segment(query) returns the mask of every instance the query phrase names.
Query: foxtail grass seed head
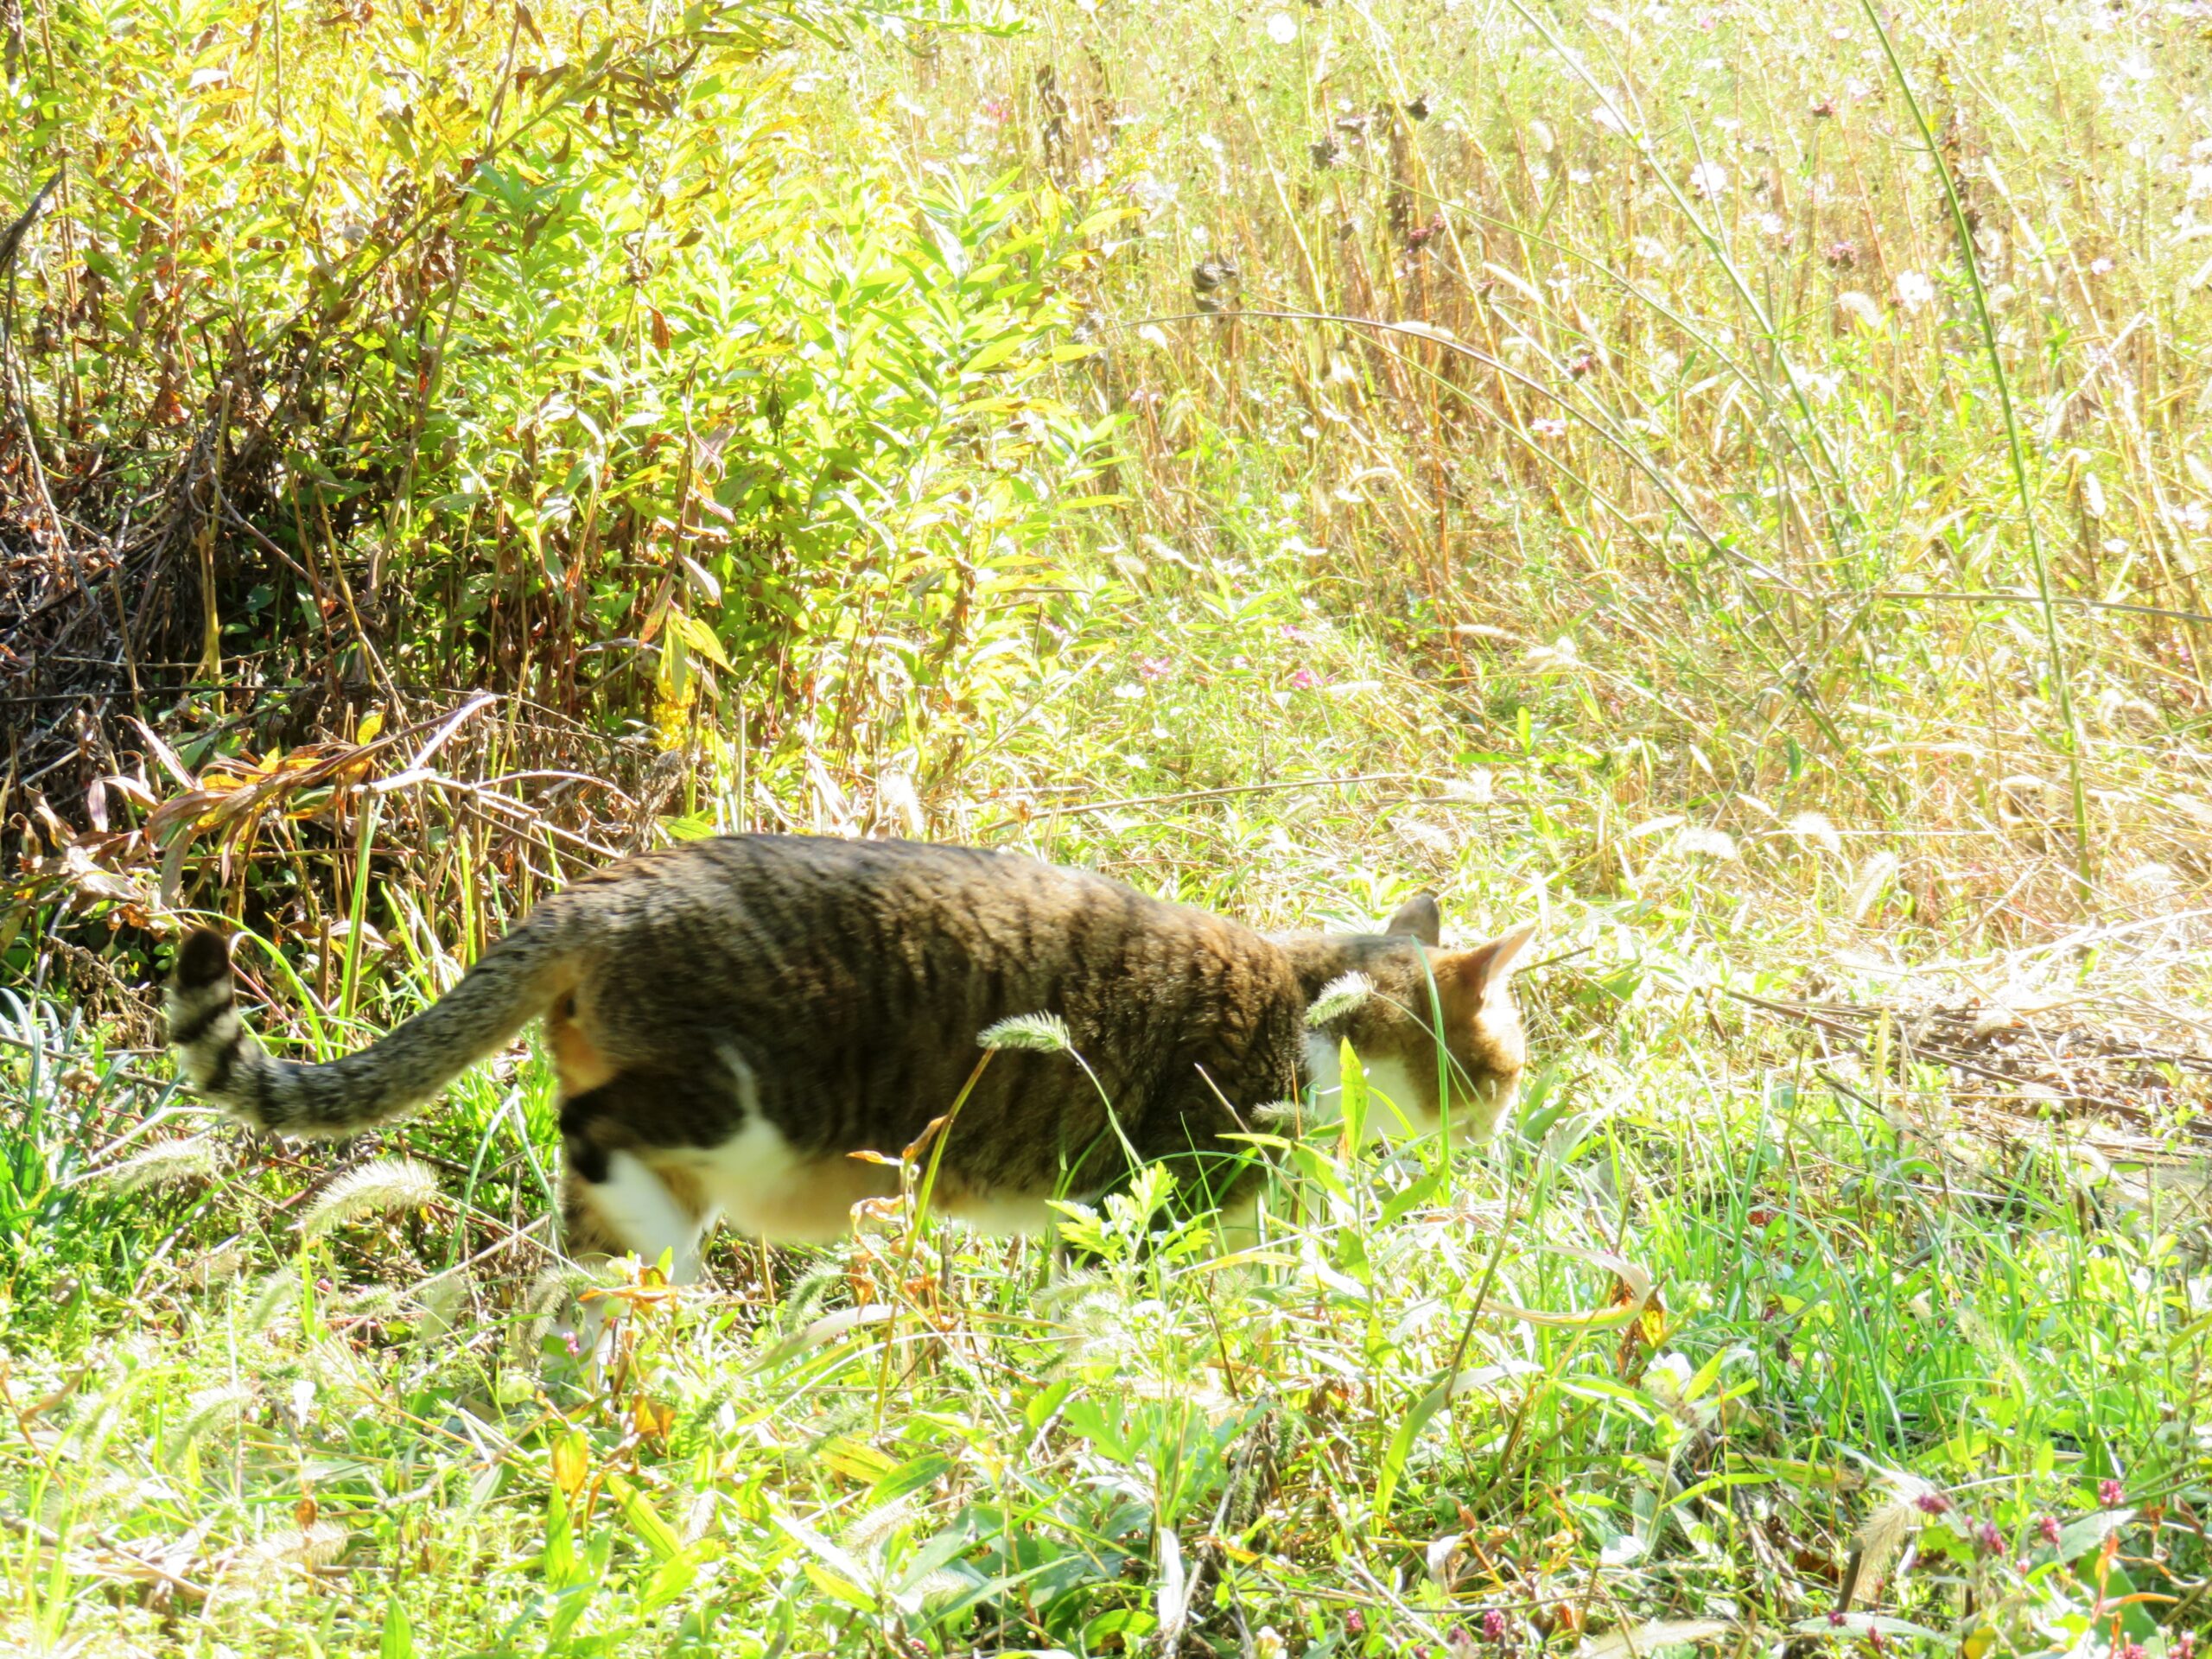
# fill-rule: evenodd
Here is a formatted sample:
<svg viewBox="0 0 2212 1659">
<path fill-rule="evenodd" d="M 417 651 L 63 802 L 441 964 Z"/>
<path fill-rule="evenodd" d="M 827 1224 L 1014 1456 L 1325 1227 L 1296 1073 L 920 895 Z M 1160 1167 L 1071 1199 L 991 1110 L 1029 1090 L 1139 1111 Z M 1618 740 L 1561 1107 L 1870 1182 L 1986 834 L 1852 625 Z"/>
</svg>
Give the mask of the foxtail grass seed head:
<svg viewBox="0 0 2212 1659">
<path fill-rule="evenodd" d="M 1881 325 L 1881 315 L 1878 307 L 1870 296 L 1861 290 L 1847 289 L 1836 294 L 1834 303 L 1840 320 L 1844 325 L 1870 331 L 1878 329 Z"/>
<path fill-rule="evenodd" d="M 1559 673 L 1577 671 L 1582 665 L 1575 643 L 1571 636 L 1561 634 L 1548 645 L 1540 644 L 1530 647 L 1526 653 L 1525 663 L 1531 671 L 1540 673 Z"/>
<path fill-rule="evenodd" d="M 87 1180 L 121 1194 L 133 1193 L 144 1189 L 201 1179 L 213 1174 L 217 1155 L 213 1141 L 206 1136 L 156 1142 L 124 1159 L 92 1172 Z"/>
<path fill-rule="evenodd" d="M 1734 837 L 1726 832 L 1707 826 L 1685 825 L 1675 833 L 1675 844 L 1677 852 L 1691 857 L 1704 857 L 1732 862 L 1738 858 L 1738 847 Z"/>
<path fill-rule="evenodd" d="M 1847 901 L 1847 913 L 1853 925 L 1864 924 L 1891 887 L 1900 868 L 1897 855 L 1885 849 L 1873 852 L 1862 861 L 1852 884 Z"/>
<path fill-rule="evenodd" d="M 176 1430 L 178 1447 L 188 1446 L 207 1433 L 238 1421 L 255 1399 L 253 1390 L 245 1384 L 225 1383 L 207 1388 L 192 1395 L 187 1402 L 184 1415 Z"/>
<path fill-rule="evenodd" d="M 277 1532 L 254 1547 L 253 1554 L 267 1565 L 315 1569 L 330 1567 L 344 1550 L 348 1535 L 344 1528 L 328 1520 L 319 1520 L 304 1529 L 293 1529 Z"/>
<path fill-rule="evenodd" d="M 910 839 L 921 839 L 927 834 L 927 817 L 913 780 L 902 771 L 890 770 L 880 774 L 876 785 L 878 817 L 880 823 Z"/>
<path fill-rule="evenodd" d="M 435 1173 L 422 1163 L 400 1156 L 375 1160 L 344 1175 L 327 1187 L 298 1224 L 303 1239 L 312 1240 L 345 1224 L 372 1216 L 428 1208 L 442 1196 Z"/>
<path fill-rule="evenodd" d="M 1319 1029 L 1351 1013 L 1375 992 L 1374 983 L 1366 975 L 1354 970 L 1326 983 L 1306 1012 L 1306 1025 Z"/>
<path fill-rule="evenodd" d="M 1065 1052 L 1073 1047 L 1070 1031 L 1061 1016 L 1046 1012 L 1010 1017 L 988 1027 L 977 1037 L 978 1045 L 987 1051 L 1014 1050 L 1043 1052 Z"/>
<path fill-rule="evenodd" d="M 1841 838 L 1833 823 L 1826 815 L 1813 811 L 1803 811 L 1794 815 L 1788 824 L 1789 832 L 1801 846 L 1815 848 L 1840 859 L 1845 854 Z"/>
<path fill-rule="evenodd" d="M 1936 1489 L 1910 1477 L 1897 1476 L 1889 1483 L 1887 1497 L 1861 1527 L 1856 1539 L 1861 1555 L 1859 1592 L 1870 1601 L 1878 1596 L 1904 1543 L 1932 1516 L 1944 1513 L 1948 1503 Z"/>
</svg>

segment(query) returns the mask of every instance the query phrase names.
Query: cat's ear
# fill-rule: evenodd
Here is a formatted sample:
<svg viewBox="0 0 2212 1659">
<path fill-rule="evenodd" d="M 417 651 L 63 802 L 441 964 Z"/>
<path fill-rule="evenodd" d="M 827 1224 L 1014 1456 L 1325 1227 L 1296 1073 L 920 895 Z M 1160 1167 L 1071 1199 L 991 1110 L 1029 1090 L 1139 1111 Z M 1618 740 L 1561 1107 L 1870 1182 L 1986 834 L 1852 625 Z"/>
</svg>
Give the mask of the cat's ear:
<svg viewBox="0 0 2212 1659">
<path fill-rule="evenodd" d="M 1383 933 L 1392 936 L 1410 935 L 1429 948 L 1437 948 L 1440 943 L 1441 916 L 1438 901 L 1433 894 L 1422 893 L 1399 906 L 1384 925 Z"/>
<path fill-rule="evenodd" d="M 1440 981 L 1450 981 L 1471 998 L 1483 1004 L 1500 1000 L 1506 995 L 1513 975 L 1524 965 L 1531 951 L 1538 926 L 1532 921 L 1494 940 L 1434 959 L 1433 966 Z"/>
</svg>

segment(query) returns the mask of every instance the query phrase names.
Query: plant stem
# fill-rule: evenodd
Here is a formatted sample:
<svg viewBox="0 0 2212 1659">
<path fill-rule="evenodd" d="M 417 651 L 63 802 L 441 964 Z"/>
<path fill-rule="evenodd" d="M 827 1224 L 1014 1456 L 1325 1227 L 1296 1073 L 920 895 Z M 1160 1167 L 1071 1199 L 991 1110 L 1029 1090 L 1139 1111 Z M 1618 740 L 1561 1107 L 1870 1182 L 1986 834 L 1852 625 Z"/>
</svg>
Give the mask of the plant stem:
<svg viewBox="0 0 2212 1659">
<path fill-rule="evenodd" d="M 1870 0 L 1859 2 L 1883 49 L 1898 88 L 1936 168 L 1955 233 L 1981 336 L 1987 353 L 2004 418 L 2009 459 L 2021 510 L 2030 559 L 2036 576 L 2048 663 L 2061 722 L 2063 749 L 2067 761 L 2074 818 L 2076 882 L 2085 903 L 2092 897 L 2094 872 L 2082 757 L 2082 746 L 2058 623 L 2048 562 L 2041 545 L 2013 399 L 1972 234 L 1951 169 L 1942 158 L 1934 132 L 1908 79 L 1891 38 Z"/>
</svg>

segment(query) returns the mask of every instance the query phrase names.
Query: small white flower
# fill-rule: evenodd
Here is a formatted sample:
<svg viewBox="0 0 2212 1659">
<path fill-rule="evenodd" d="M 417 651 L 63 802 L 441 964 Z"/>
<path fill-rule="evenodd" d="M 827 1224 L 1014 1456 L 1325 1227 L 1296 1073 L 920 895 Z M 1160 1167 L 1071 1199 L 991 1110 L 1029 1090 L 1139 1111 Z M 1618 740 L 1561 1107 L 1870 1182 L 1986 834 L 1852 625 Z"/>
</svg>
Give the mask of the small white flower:
<svg viewBox="0 0 2212 1659">
<path fill-rule="evenodd" d="M 1550 155 L 1555 147 L 1555 137 L 1548 124 L 1539 119 L 1529 121 L 1525 129 L 1529 148 L 1542 155 Z M 2212 168 L 2206 168 L 2207 174 L 2212 174 Z"/>
<path fill-rule="evenodd" d="M 1726 194 L 1729 187 L 1729 179 L 1726 169 L 1713 162 L 1703 162 L 1692 168 L 1688 179 L 1688 187 L 1694 194 L 1707 201 L 1717 200 Z"/>
<path fill-rule="evenodd" d="M 1934 302 L 1936 290 L 1927 276 L 1915 270 L 1905 270 L 1898 273 L 1895 282 L 1895 296 L 1897 303 L 1906 311 L 1916 311 Z"/>
<path fill-rule="evenodd" d="M 1531 421 L 1530 425 L 1531 431 L 1538 437 L 1548 439 L 1563 436 L 1567 430 L 1567 423 L 1562 419 L 1553 417 L 1539 417 Z"/>
<path fill-rule="evenodd" d="M 2114 263 L 2110 257 L 2100 257 L 2091 261 L 2088 269 L 2092 276 L 2100 276 L 2109 273 L 2114 267 Z"/>
<path fill-rule="evenodd" d="M 1298 33 L 1297 22 L 1287 13 L 1278 12 L 1269 16 L 1266 27 L 1269 39 L 1277 44 L 1288 45 L 1296 39 Z"/>
<path fill-rule="evenodd" d="M 1761 213 L 1758 221 L 1758 226 L 1762 234 L 1770 238 L 1780 237 L 1784 232 L 1785 222 L 1780 215 L 1771 212 Z"/>
<path fill-rule="evenodd" d="M 1694 1378 L 1693 1370 L 1686 1357 L 1677 1353 L 1669 1352 L 1658 1357 L 1648 1365 L 1643 1382 L 1647 1391 L 1663 1401 L 1681 1400 Z"/>
</svg>

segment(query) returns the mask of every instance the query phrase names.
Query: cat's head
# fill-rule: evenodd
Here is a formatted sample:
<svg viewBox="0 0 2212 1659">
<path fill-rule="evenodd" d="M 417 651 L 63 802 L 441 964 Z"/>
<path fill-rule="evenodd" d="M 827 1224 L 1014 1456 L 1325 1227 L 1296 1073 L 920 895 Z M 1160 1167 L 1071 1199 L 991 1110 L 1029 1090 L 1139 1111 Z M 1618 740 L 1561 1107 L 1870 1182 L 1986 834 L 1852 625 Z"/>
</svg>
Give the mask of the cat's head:
<svg viewBox="0 0 2212 1659">
<path fill-rule="evenodd" d="M 1454 1142 L 1486 1141 L 1515 1103 L 1528 1056 L 1522 1025 L 1512 989 L 1512 977 L 1529 958 L 1536 931 L 1534 922 L 1480 944 L 1454 950 L 1441 947 L 1441 915 L 1435 898 L 1424 894 L 1399 907 L 1380 934 L 1338 938 L 1344 968 L 1363 981 L 1339 1014 L 1319 1020 L 1313 1054 L 1317 1084 L 1325 1094 L 1337 1083 L 1334 1050 L 1338 1038 L 1348 1038 L 1364 1064 L 1373 1089 L 1389 1098 L 1370 1109 L 1369 1122 L 1375 1133 L 1431 1133 L 1447 1119 Z"/>
</svg>

